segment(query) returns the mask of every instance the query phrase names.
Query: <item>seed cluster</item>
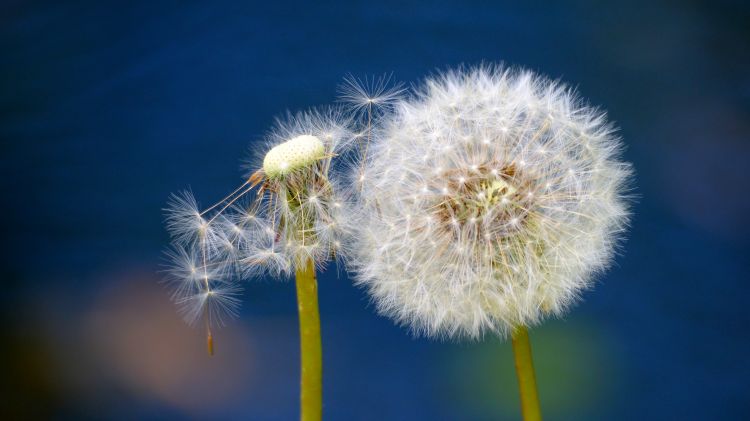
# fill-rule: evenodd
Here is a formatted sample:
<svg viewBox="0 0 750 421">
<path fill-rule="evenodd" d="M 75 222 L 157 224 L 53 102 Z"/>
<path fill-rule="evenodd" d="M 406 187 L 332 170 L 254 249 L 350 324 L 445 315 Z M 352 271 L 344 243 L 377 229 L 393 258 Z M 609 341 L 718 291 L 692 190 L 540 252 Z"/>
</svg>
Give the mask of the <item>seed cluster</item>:
<svg viewBox="0 0 750 421">
<path fill-rule="evenodd" d="M 189 324 L 204 319 L 209 330 L 212 324 L 222 324 L 224 319 L 237 313 L 239 305 L 240 281 L 261 274 L 283 277 L 312 261 L 319 268 L 340 255 L 345 225 L 340 221 L 343 197 L 338 193 L 331 175 L 331 158 L 354 141 L 347 119 L 334 110 L 304 112 L 281 121 L 268 137 L 267 151 L 262 157 L 262 166 L 256 165 L 244 184 L 222 200 L 209 208 L 201 210 L 189 192 L 172 198 L 167 214 L 167 227 L 173 238 L 172 250 L 168 253 L 170 268 L 167 280 L 174 286 L 173 298 Z"/>
<path fill-rule="evenodd" d="M 620 144 L 601 112 L 580 105 L 580 100 L 564 86 L 527 72 L 491 67 L 451 72 L 427 80 L 415 95 L 394 103 L 394 111 L 374 134 L 369 155 L 356 175 L 362 201 L 357 205 L 353 265 L 358 274 L 356 282 L 368 288 L 379 310 L 418 333 L 435 336 L 476 338 L 489 331 L 504 335 L 518 325 L 531 326 L 550 314 L 561 315 L 592 282 L 592 275 L 606 267 L 627 221 L 627 201 L 623 193 L 630 174 L 629 166 L 618 159 Z"/>
</svg>

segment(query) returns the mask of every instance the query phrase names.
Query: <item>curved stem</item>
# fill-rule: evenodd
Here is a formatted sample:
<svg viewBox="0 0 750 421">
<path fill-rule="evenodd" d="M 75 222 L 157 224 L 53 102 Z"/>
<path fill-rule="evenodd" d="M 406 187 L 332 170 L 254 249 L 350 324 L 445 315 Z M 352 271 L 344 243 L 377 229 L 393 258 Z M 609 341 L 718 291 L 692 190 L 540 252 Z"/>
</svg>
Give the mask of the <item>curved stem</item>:
<svg viewBox="0 0 750 421">
<path fill-rule="evenodd" d="M 542 417 L 537 390 L 530 343 L 527 329 L 521 325 L 515 331 L 512 336 L 512 343 L 514 354 L 516 372 L 518 378 L 522 415 L 524 421 L 541 421 Z"/>
<path fill-rule="evenodd" d="M 302 421 L 319 421 L 322 417 L 322 352 L 317 284 L 314 265 L 312 260 L 308 260 L 303 268 L 298 268 L 296 272 L 296 286 L 298 306 L 300 335 L 301 381 L 301 392 L 300 396 L 301 408 L 300 417 Z"/>
</svg>

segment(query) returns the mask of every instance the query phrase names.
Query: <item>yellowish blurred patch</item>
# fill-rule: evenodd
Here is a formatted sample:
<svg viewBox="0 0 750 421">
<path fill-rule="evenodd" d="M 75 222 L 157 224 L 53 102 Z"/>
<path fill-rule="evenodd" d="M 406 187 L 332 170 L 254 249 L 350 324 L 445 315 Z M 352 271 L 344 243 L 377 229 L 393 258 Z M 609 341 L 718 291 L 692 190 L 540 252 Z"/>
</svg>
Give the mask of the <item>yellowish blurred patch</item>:
<svg viewBox="0 0 750 421">
<path fill-rule="evenodd" d="M 565 321 L 551 321 L 540 327 L 530 330 L 532 349 L 543 414 L 550 417 L 575 419 L 584 415 L 595 416 L 599 410 L 611 405 L 624 381 L 621 354 L 616 340 L 605 333 L 605 328 L 586 321 L 572 319 Z M 502 342 L 496 339 L 488 339 L 479 343 L 452 347 L 444 354 L 442 362 L 449 386 L 444 390 L 457 400 L 457 404 L 474 412 L 477 417 L 518 419 L 520 415 L 518 389 L 510 341 Z"/>
<path fill-rule="evenodd" d="M 179 411 L 192 414 L 211 414 L 246 400 L 257 388 L 256 342 L 250 337 L 249 329 L 237 322 L 214 332 L 216 355 L 210 358 L 207 353 L 205 333 L 199 328 L 192 329 L 180 319 L 168 297 L 167 291 L 159 286 L 155 274 L 134 273 L 101 282 L 105 287 L 93 300 L 90 308 L 81 308 L 77 314 L 63 314 L 59 308 L 47 310 L 57 315 L 58 331 L 66 330 L 66 334 L 53 339 L 68 395 L 84 407 L 98 406 L 105 402 L 117 401 L 117 395 L 123 396 L 125 402 L 135 399 L 162 403 Z"/>
</svg>

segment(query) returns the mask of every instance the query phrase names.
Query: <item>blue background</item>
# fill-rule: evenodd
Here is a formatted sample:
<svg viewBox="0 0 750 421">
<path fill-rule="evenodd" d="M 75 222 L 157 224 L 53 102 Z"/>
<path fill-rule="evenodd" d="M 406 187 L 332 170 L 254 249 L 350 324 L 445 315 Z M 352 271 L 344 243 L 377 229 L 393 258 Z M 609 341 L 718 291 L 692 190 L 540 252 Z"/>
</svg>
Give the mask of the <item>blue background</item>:
<svg viewBox="0 0 750 421">
<path fill-rule="evenodd" d="M 2 195 L 2 275 L 0 351 L 4 418 L 159 419 L 163 418 L 288 420 L 297 418 L 298 360 L 294 284 L 266 279 L 246 283 L 242 316 L 216 334 L 217 356 L 206 357 L 203 333 L 183 325 L 158 282 L 162 251 L 168 240 L 162 225 L 162 210 L 169 194 L 189 186 L 203 203 L 212 203 L 239 183 L 241 161 L 280 113 L 335 101 L 337 85 L 348 72 L 360 77 L 393 72 L 394 79 L 412 83 L 438 68 L 493 60 L 522 65 L 571 83 L 589 100 L 608 109 L 628 147 L 625 156 L 636 168 L 638 201 L 629 238 L 616 264 L 565 320 L 551 321 L 532 332 L 543 409 L 549 420 L 750 419 L 749 261 L 750 63 L 750 9 L 741 2 L 548 2 L 531 5 L 499 2 L 414 3 L 404 0 L 301 4 L 226 2 L 4 2 L 0 9 L 0 187 Z M 325 416 L 331 420 L 478 420 L 520 417 L 510 345 L 495 340 L 458 344 L 414 338 L 374 313 L 365 293 L 352 286 L 343 271 L 332 268 L 320 277 L 325 369 Z"/>
</svg>

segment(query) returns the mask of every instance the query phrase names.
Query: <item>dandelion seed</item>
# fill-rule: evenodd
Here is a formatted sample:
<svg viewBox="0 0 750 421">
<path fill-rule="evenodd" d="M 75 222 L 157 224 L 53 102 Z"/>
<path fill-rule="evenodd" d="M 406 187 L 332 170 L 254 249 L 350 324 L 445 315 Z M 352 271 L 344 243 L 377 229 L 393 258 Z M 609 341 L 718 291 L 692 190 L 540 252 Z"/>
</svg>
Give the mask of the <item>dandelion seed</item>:
<svg viewBox="0 0 750 421">
<path fill-rule="evenodd" d="M 381 110 L 385 107 L 389 107 L 393 103 L 406 91 L 401 83 L 391 83 L 392 75 L 384 75 L 380 77 L 366 77 L 362 79 L 358 79 L 351 75 L 344 77 L 344 81 L 339 88 L 339 97 L 340 101 L 350 105 L 353 111 L 361 111 L 369 109 L 376 109 Z"/>
</svg>

